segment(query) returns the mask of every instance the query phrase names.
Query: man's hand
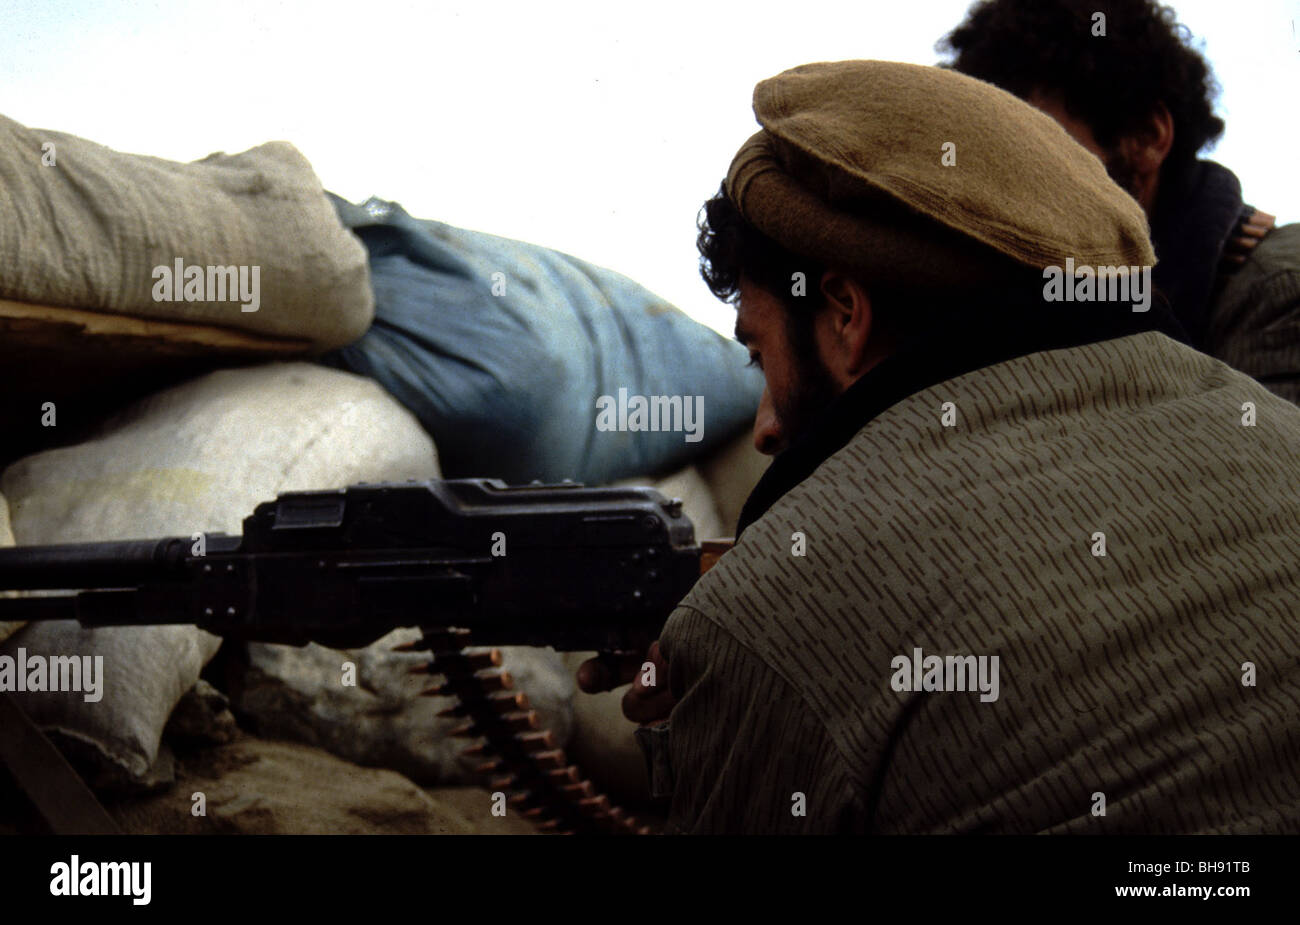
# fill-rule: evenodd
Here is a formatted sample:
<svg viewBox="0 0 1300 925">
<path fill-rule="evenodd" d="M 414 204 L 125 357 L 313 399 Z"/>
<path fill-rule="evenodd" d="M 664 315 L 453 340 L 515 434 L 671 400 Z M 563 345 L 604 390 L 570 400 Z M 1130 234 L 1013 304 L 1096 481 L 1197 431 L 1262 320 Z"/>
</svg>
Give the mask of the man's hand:
<svg viewBox="0 0 1300 925">
<path fill-rule="evenodd" d="M 668 664 L 655 641 L 644 659 L 629 655 L 621 656 L 602 655 L 584 662 L 575 674 L 580 690 L 589 693 L 607 691 L 631 682 L 632 686 L 623 697 L 622 708 L 625 718 L 644 725 L 667 720 L 675 702 L 668 685 Z"/>
</svg>

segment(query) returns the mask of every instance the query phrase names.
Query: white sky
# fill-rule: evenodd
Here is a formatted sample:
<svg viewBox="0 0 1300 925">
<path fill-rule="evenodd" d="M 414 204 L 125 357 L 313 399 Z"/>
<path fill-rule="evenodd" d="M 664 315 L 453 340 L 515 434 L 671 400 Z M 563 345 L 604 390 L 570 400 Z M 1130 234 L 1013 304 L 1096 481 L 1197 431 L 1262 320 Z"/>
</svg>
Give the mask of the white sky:
<svg viewBox="0 0 1300 925">
<path fill-rule="evenodd" d="M 757 128 L 749 106 L 753 84 L 788 67 L 811 61 L 869 57 L 934 64 L 936 41 L 961 20 L 969 0 L 717 0 L 465 2 L 377 0 L 0 0 L 0 113 L 27 125 L 78 134 L 117 149 L 188 161 L 218 150 L 236 152 L 271 139 L 290 140 L 309 158 L 327 188 L 357 202 L 372 194 L 399 201 L 414 215 L 551 246 L 624 273 L 728 334 L 735 315 L 712 298 L 698 276 L 693 226 L 699 205 L 715 191 L 737 146 Z M 1300 220 L 1300 191 L 1294 181 L 1300 146 L 1300 0 L 1181 0 L 1172 4 L 1204 48 L 1224 89 L 1218 107 L 1229 128 L 1211 154 L 1240 176 L 1247 200 L 1286 221 Z"/>
</svg>

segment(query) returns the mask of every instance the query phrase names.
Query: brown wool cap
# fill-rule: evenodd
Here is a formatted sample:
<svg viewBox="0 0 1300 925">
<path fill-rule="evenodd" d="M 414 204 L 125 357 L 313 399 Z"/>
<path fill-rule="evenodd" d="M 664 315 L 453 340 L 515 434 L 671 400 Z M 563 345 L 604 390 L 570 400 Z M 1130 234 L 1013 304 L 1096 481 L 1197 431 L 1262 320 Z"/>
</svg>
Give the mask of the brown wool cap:
<svg viewBox="0 0 1300 925">
<path fill-rule="evenodd" d="M 995 86 L 946 69 L 883 61 L 848 61 L 802 65 L 756 85 L 752 106 L 763 129 L 748 140 L 733 159 L 725 184 L 726 194 L 751 224 L 790 250 L 825 263 L 861 270 L 868 278 L 899 288 L 958 289 L 994 284 L 1026 269 L 1064 265 L 1066 258 L 1091 266 L 1151 266 L 1155 260 L 1142 207 L 1110 179 L 1100 161 L 1071 138 L 1052 118 Z M 955 156 L 955 166 L 943 166 L 945 149 Z"/>
</svg>

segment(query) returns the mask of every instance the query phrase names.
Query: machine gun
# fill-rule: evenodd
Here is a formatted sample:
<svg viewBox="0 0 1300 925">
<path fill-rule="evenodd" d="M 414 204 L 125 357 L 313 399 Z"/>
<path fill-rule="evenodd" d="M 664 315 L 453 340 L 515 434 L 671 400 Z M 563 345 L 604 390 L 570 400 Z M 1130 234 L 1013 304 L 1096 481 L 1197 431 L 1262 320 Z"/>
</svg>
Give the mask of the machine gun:
<svg viewBox="0 0 1300 925">
<path fill-rule="evenodd" d="M 76 619 L 86 626 L 192 624 L 225 637 L 300 645 L 312 641 L 341 648 L 365 646 L 397 627 L 457 627 L 471 631 L 477 644 L 551 646 L 560 650 L 643 651 L 701 573 L 701 550 L 680 504 L 647 487 L 589 488 L 577 484 L 512 486 L 491 478 L 355 485 L 341 490 L 288 492 L 260 505 L 244 520 L 242 537 L 222 534 L 0 549 L 0 590 L 56 590 L 73 592 L 0 601 L 0 620 Z"/>
<path fill-rule="evenodd" d="M 460 697 L 455 713 L 471 719 L 462 733 L 487 738 L 486 752 L 499 760 L 483 765 L 494 785 L 515 791 L 515 802 L 544 826 L 566 831 L 640 831 L 642 827 L 612 806 L 569 766 L 505 672 L 493 672 L 500 655 L 471 652 L 468 644 L 549 646 L 562 650 L 643 654 L 679 601 L 727 543 L 702 550 L 680 503 L 646 487 L 588 488 L 577 484 L 510 486 L 492 478 L 355 485 L 341 490 L 288 492 L 260 505 L 244 520 L 242 537 L 216 533 L 155 539 L 0 548 L 0 590 L 61 591 L 0 601 L 0 620 L 75 619 L 87 626 L 190 624 L 229 638 L 301 645 L 311 641 L 339 648 L 364 647 L 398 627 L 421 627 L 425 637 L 407 648 L 430 650 L 429 672 L 445 675 L 445 683 L 429 692 Z"/>
</svg>

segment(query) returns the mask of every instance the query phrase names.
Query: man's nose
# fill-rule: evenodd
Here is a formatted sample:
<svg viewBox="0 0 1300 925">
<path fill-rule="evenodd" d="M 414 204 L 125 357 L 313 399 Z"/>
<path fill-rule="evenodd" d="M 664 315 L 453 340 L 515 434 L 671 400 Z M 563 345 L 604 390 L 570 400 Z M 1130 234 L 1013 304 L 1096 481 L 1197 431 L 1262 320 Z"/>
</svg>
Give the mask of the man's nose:
<svg viewBox="0 0 1300 925">
<path fill-rule="evenodd" d="M 753 442 L 758 451 L 767 455 L 775 455 L 780 452 L 783 440 L 780 424 L 771 399 L 769 391 L 765 388 L 756 414 L 753 432 Z"/>
</svg>

